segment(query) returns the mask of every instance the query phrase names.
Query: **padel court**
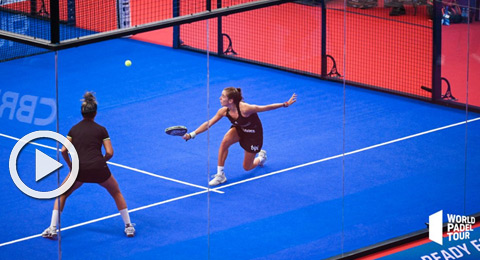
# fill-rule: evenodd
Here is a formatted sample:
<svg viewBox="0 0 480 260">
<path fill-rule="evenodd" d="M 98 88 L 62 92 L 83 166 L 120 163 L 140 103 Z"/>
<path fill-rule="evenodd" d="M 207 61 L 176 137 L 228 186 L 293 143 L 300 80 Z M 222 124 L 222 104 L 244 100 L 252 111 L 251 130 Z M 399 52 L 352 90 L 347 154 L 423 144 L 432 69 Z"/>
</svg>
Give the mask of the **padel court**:
<svg viewBox="0 0 480 260">
<path fill-rule="evenodd" d="M 184 24 L 168 32 L 178 36 L 176 48 L 158 45 L 166 40 L 143 35 L 120 37 L 51 52 L 32 46 L 21 48 L 16 42 L 0 39 L 0 52 L 6 49 L 8 54 L 0 66 L 0 222 L 3 226 L 0 236 L 0 259 L 364 259 L 450 259 L 480 259 L 480 233 L 476 224 L 468 240 L 449 241 L 445 237 L 443 246 L 415 234 L 428 232 L 429 216 L 441 210 L 446 214 L 477 216 L 480 211 L 480 114 L 469 109 L 469 104 L 478 105 L 477 46 L 471 44 L 478 36 L 478 23 L 459 25 L 463 31 L 451 30 L 461 44 L 449 43 L 470 55 L 470 62 L 453 61 L 456 57 L 445 55 L 442 76 L 450 80 L 458 102 L 430 102 L 431 93 L 420 87 L 433 85 L 431 71 L 432 27 L 424 10 L 413 16 L 413 7 L 407 6 L 407 15 L 392 20 L 383 6 L 373 9 L 346 8 L 339 1 L 330 1 L 326 12 L 321 13 L 318 4 L 291 3 Z M 71 127 L 83 119 L 80 110 L 82 95 L 92 90 L 98 99 L 98 114 L 94 120 L 107 128 L 115 154 L 108 164 L 125 198 L 137 234 L 132 238 L 125 237 L 122 220 L 111 196 L 99 185 L 86 183 L 69 197 L 60 218 L 61 232 L 56 240 L 41 238 L 41 232 L 49 225 L 54 201 L 31 198 L 16 187 L 9 173 L 11 150 L 23 136 L 35 131 L 48 130 L 66 136 Z M 297 102 L 290 107 L 259 113 L 264 133 L 263 147 L 268 155 L 265 166 L 246 172 L 242 167 L 244 151 L 238 143 L 230 147 L 225 167 L 227 182 L 211 188 L 208 183 L 216 172 L 219 145 L 231 125 L 226 117 L 191 141 L 165 134 L 165 128 L 182 124 L 192 131 L 213 116 L 221 106 L 219 99 L 223 89 L 232 86 L 241 88 L 245 102 L 260 105 L 286 102 L 294 92 L 298 95 Z M 19 177 L 30 188 L 44 192 L 57 188 L 68 174 L 68 166 L 36 182 L 35 176 L 38 150 L 63 164 L 56 141 L 40 138 L 25 145 L 15 162 Z M 117 22 L 97 16 L 91 24 L 89 18 L 91 0 L 77 4 L 76 27 L 69 27 L 71 10 L 60 11 L 60 40 L 68 43 L 71 34 L 81 40 L 91 34 L 117 29 Z M 48 19 L 18 18 L 19 6 L 44 8 L 43 1 L 11 1 L 12 12 L 0 8 L 3 20 L 14 20 L 19 29 L 25 20 L 33 21 L 27 35 L 42 38 L 50 32 L 37 29 L 49 24 Z M 155 2 L 132 1 L 132 27 L 168 18 L 176 11 L 169 0 L 166 4 L 169 11 L 159 19 Z M 352 25 L 342 30 L 342 23 L 329 23 L 326 43 L 320 43 L 322 32 L 319 24 L 296 23 L 301 20 L 316 21 L 326 16 Z M 334 60 L 341 75 L 327 80 L 320 79 L 325 61 L 330 69 Z M 178 1 L 188 5 L 177 16 L 203 11 L 194 2 Z M 233 43 L 227 58 L 212 54 L 226 46 Z M 116 9 L 112 0 L 97 10 L 108 12 Z M 378 37 L 393 25 L 401 30 Z M 371 22 L 376 30 L 362 31 Z M 62 8 L 73 1 L 59 1 Z M 225 8 L 239 3 L 226 1 Z M 142 16 L 133 15 L 146 10 L 151 11 Z M 445 85 L 440 85 L 441 94 L 446 93 Z M 328 46 L 325 54 L 320 46 Z M 393 242 L 395 246 L 381 246 Z"/>
<path fill-rule="evenodd" d="M 58 55 L 59 73 L 59 103 L 60 133 L 65 134 L 82 117 L 78 111 L 84 90 L 94 90 L 100 103 L 96 121 L 108 128 L 115 151 L 110 167 L 123 192 L 137 230 L 136 237 L 129 239 L 124 236 L 121 222 L 112 199 L 99 185 L 85 184 L 69 198 L 62 216 L 61 251 L 63 259 L 206 259 L 208 255 L 212 259 L 324 259 L 423 229 L 429 215 L 441 209 L 458 214 L 474 214 L 478 209 L 478 186 L 480 115 L 392 95 L 324 81 L 254 65 L 209 56 L 209 85 L 206 81 L 207 55 L 184 51 L 128 39 L 119 39 L 63 51 Z M 264 145 L 269 157 L 265 167 L 246 172 L 242 169 L 243 151 L 238 145 L 231 147 L 226 165 L 227 184 L 207 190 L 207 182 L 215 170 L 219 142 L 230 125 L 224 118 L 204 134 L 189 142 L 163 133 L 167 126 L 182 124 L 193 130 L 219 109 L 218 95 L 225 86 L 241 86 L 246 101 L 255 104 L 282 102 L 293 93 L 298 93 L 298 102 L 289 108 L 260 113 L 265 132 Z M 19 259 L 51 259 L 57 257 L 60 243 L 38 236 L 49 222 L 53 202 L 33 199 L 20 192 L 12 182 L 5 158 L 2 162 L 1 222 L 8 224 L 1 234 L 1 255 Z M 0 64 L 3 95 L 36 96 L 40 98 L 55 98 L 55 90 L 47 87 L 52 80 L 54 55 L 49 53 Z M 26 112 L 12 112 L 5 107 L 2 118 L 1 157 L 7 158 L 17 139 L 32 131 L 46 128 L 18 121 Z M 28 176 L 34 169 L 34 150 L 39 148 L 55 157 L 55 143 L 45 142 L 46 147 L 28 144 L 17 161 L 20 174 L 28 184 Z M 50 108 L 37 102 L 34 118 L 45 118 Z M 39 188 L 58 183 L 54 174 L 41 182 L 29 184 Z M 134 61 L 130 68 L 123 65 L 124 56 Z M 22 85 L 14 82 L 21 77 Z"/>
</svg>

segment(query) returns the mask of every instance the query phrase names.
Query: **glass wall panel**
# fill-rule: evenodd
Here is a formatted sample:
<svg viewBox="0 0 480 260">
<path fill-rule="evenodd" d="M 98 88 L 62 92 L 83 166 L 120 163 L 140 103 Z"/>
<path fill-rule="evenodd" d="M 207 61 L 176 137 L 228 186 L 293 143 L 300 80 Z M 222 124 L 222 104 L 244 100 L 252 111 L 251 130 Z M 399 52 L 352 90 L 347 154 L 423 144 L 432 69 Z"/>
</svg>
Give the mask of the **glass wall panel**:
<svg viewBox="0 0 480 260">
<path fill-rule="evenodd" d="M 227 16 L 212 22 L 215 29 L 220 22 L 222 32 L 217 32 L 223 38 L 223 48 L 217 48 L 217 37 L 210 32 L 214 52 L 220 51 L 222 58 L 210 56 L 210 117 L 217 115 L 221 118 L 210 130 L 210 168 L 212 189 L 224 194 L 210 192 L 210 259 L 324 259 L 341 253 L 342 222 L 342 137 L 343 85 L 335 82 L 323 81 L 318 78 L 321 74 L 322 10 L 321 4 L 313 1 L 300 1 Z M 313 77 L 291 73 L 292 71 L 317 76 Z M 295 93 L 297 101 L 290 99 Z M 341 56 L 342 48 L 337 53 Z"/>
<path fill-rule="evenodd" d="M 467 115 L 466 136 L 466 181 L 466 191 L 465 214 L 470 215 L 477 215 L 480 213 L 478 193 L 480 189 L 480 177 L 478 173 L 480 170 L 480 154 L 479 150 L 480 142 L 480 114 L 473 108 L 469 110 Z M 469 12 L 471 23 L 468 24 L 467 39 L 468 39 L 467 68 L 468 73 L 466 79 L 466 88 L 467 104 L 471 106 L 479 106 L 480 102 L 480 81 L 478 73 L 480 69 L 480 48 L 479 44 L 480 40 L 480 16 L 479 1 L 471 2 Z"/>
<path fill-rule="evenodd" d="M 93 92 L 98 104 L 94 121 L 107 130 L 100 131 L 102 139 L 108 137 L 104 143 L 111 143 L 114 153 L 107 165 L 112 175 L 105 180 L 89 180 L 87 176 L 83 185 L 70 196 L 62 216 L 63 231 L 62 252 L 64 259 L 88 259 L 92 258 L 117 259 L 207 259 L 207 213 L 206 158 L 207 142 L 185 142 L 181 136 L 166 135 L 166 127 L 185 125 L 191 128 L 195 125 L 194 119 L 203 118 L 206 110 L 202 93 L 206 92 L 206 55 L 178 50 L 127 38 L 122 38 L 61 51 L 59 57 L 59 79 L 60 133 L 64 135 L 74 134 L 73 138 L 84 138 L 72 129 L 86 122 L 81 113 L 82 100 L 86 92 Z M 129 238 L 124 226 L 129 220 L 120 212 L 128 207 L 130 221 L 136 230 L 135 237 Z M 99 127 L 89 123 L 87 132 Z M 98 181 L 100 185 L 87 181 Z M 116 188 L 117 183 L 121 194 Z"/>
<path fill-rule="evenodd" d="M 473 72 L 480 70 L 478 54 L 479 52 L 478 43 L 478 16 L 477 12 L 478 8 L 474 8 L 475 1 L 471 1 L 471 7 L 469 7 L 469 1 L 465 0 L 454 3 L 443 2 L 443 10 L 447 9 L 448 13 L 451 17 L 443 19 L 442 32 L 442 56 L 441 60 L 442 68 L 442 99 L 448 102 L 457 102 L 462 104 L 466 103 L 468 97 L 468 103 L 473 106 L 480 107 L 480 93 L 474 86 L 480 79 L 478 73 Z M 467 95 L 467 86 L 469 87 L 468 96 Z"/>
<path fill-rule="evenodd" d="M 10 41 L 0 39 L 0 47 L 2 54 L 8 53 L 7 58 L 0 63 L 0 142 L 0 166 L 2 190 L 0 196 L 2 210 L 0 215 L 0 219 L 6 227 L 0 236 L 0 256 L 20 259 L 58 259 L 60 251 L 60 239 L 51 240 L 42 238 L 40 234 L 50 225 L 53 206 L 53 200 L 38 199 L 39 192 L 45 193 L 57 189 L 61 180 L 69 172 L 63 166 L 59 171 L 55 171 L 59 153 L 56 152 L 58 143 L 35 131 L 57 131 L 57 105 L 55 75 L 55 54 L 50 52 L 33 56 L 21 58 L 17 56 L 27 56 L 29 51 L 38 51 L 38 49 Z M 35 136 L 29 135 L 36 132 Z M 53 164 L 53 168 L 48 167 Z"/>
<path fill-rule="evenodd" d="M 0 242 L 0 253 L 23 259 L 85 259 L 96 258 L 119 259 L 323 259 L 336 257 L 427 230 L 430 215 L 441 211 L 444 223 L 449 215 L 478 215 L 480 123 L 480 86 L 477 72 L 480 68 L 478 1 L 435 2 L 447 15 L 441 20 L 433 19 L 434 9 L 431 1 L 384 0 L 312 1 L 308 0 L 282 4 L 178 26 L 166 33 L 154 33 L 99 42 L 54 53 L 0 39 L 0 145 L 3 173 L 10 172 L 12 164 L 20 177 L 3 174 L 4 191 L 0 193 L 4 206 L 0 219 L 9 225 Z M 55 239 L 44 239 L 41 234 L 55 219 L 54 200 L 33 198 L 23 193 L 13 182 L 19 180 L 32 189 L 46 191 L 55 189 L 66 179 L 69 172 L 68 162 L 59 150 L 63 145 L 44 137 L 16 143 L 21 137 L 39 130 L 48 130 L 71 138 L 80 155 L 80 172 L 56 227 L 59 231 Z M 163 5 L 165 10 L 142 18 L 153 21 L 157 17 L 180 16 L 205 9 L 207 2 L 180 1 Z M 247 4 L 256 1 L 213 1 L 211 9 Z M 170 126 L 186 126 L 187 135 L 174 136 L 166 133 Z M 431 103 L 437 82 L 441 97 Z M 61 27 L 64 34 L 73 20 L 69 17 Z M 115 15 L 109 18 L 109 28 L 116 31 Z M 95 136 L 94 146 L 87 146 L 88 136 Z M 131 20 L 134 26 L 143 24 L 138 17 Z M 168 41 L 174 48 L 159 46 Z"/>
<path fill-rule="evenodd" d="M 359 6 L 352 1 L 347 1 L 345 35 L 345 80 L 347 84 L 345 92 L 345 177 L 344 231 L 346 252 L 373 245 L 426 229 L 430 215 L 443 210 L 445 220 L 447 214 L 463 214 L 465 205 L 465 108 L 460 109 L 428 103 L 431 92 L 424 90 L 432 85 L 433 25 L 431 18 L 431 3 L 414 1 L 376 1 L 370 6 Z M 458 65 L 466 68 L 466 52 L 462 55 L 467 45 L 459 46 L 454 58 L 460 60 L 455 69 L 447 69 L 447 48 L 443 45 L 446 39 L 460 40 L 458 36 L 448 36 L 445 32 L 442 43 L 442 73 L 452 73 L 465 80 L 466 69 L 457 69 Z M 374 91 L 347 85 L 359 76 L 368 78 L 370 82 L 383 82 L 388 92 L 399 93 L 403 96 Z M 448 29 L 455 28 L 452 24 Z"/>
</svg>

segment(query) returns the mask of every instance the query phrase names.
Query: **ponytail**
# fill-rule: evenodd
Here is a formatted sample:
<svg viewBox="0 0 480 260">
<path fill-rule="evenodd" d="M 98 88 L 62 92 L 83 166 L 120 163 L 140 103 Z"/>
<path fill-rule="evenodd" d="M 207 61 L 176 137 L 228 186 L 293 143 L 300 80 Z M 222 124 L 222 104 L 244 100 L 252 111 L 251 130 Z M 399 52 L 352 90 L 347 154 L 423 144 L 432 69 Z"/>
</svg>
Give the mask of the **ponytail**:
<svg viewBox="0 0 480 260">
<path fill-rule="evenodd" d="M 85 118 L 93 119 L 95 117 L 97 109 L 97 102 L 93 92 L 86 92 L 84 95 L 82 100 L 81 111 L 82 116 Z"/>
</svg>

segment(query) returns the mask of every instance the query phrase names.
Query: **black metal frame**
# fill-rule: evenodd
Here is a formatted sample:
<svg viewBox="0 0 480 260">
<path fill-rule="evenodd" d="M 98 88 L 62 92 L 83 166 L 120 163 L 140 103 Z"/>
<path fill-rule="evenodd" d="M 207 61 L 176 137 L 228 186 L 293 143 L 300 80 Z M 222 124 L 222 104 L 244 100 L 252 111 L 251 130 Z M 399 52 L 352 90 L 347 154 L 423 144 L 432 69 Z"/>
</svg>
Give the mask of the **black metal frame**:
<svg viewBox="0 0 480 260">
<path fill-rule="evenodd" d="M 442 15 L 443 17 L 442 10 L 442 3 L 437 1 L 433 1 L 433 8 L 434 12 L 433 21 L 433 37 L 432 47 L 433 45 L 432 56 L 433 60 L 432 61 L 432 102 L 439 102 L 441 99 L 441 59 L 442 45 L 441 47 L 442 41 Z"/>
<path fill-rule="evenodd" d="M 50 25 L 51 33 L 51 44 L 56 44 L 60 43 L 60 16 L 59 11 L 60 13 L 59 6 L 59 0 L 50 0 L 50 18 L 51 20 Z"/>
<path fill-rule="evenodd" d="M 326 29 L 327 16 L 325 2 L 321 0 L 322 16 L 322 42 L 321 51 L 322 59 L 321 76 L 289 68 L 281 67 L 223 54 L 223 46 L 222 17 L 228 15 L 296 1 L 294 0 L 264 0 L 242 4 L 226 8 L 222 8 L 221 0 L 217 0 L 217 8 L 211 11 L 211 0 L 206 1 L 206 11 L 180 17 L 179 8 L 179 0 L 173 0 L 173 18 L 134 27 L 99 33 L 75 39 L 60 41 L 60 31 L 59 0 L 50 0 L 51 37 L 50 41 L 4 31 L 0 31 L 0 38 L 14 41 L 54 51 L 77 47 L 83 45 L 164 28 L 173 27 L 173 48 L 181 48 L 180 37 L 180 25 L 213 18 L 218 18 L 218 52 L 211 54 L 221 57 L 226 57 L 240 61 L 270 67 L 326 80 L 340 82 L 344 80 L 329 77 L 327 71 L 327 64 L 326 41 L 327 36 Z M 468 105 L 457 102 L 442 100 L 441 87 L 442 82 L 441 73 L 441 31 L 442 5 L 434 0 L 433 38 L 432 83 L 432 91 L 431 102 L 457 108 L 466 109 Z M 428 237 L 428 230 L 423 230 L 413 233 L 339 256 L 333 257 L 328 259 L 354 259 L 420 239 Z M 427 100 L 427 98 L 403 93 L 390 91 L 373 86 L 368 86 L 353 82 L 348 82 L 348 84 L 356 86 L 418 99 Z M 36 15 L 36 0 L 32 0 L 32 15 Z M 468 106 L 469 111 L 480 112 L 480 107 Z M 185 47 L 181 47 L 186 49 L 201 52 L 206 51 Z M 480 212 L 473 216 L 480 219 Z M 68 6 L 70 15 L 70 9 L 76 6 Z"/>
<path fill-rule="evenodd" d="M 180 25 L 213 18 L 217 18 L 218 34 L 217 38 L 218 44 L 217 55 L 232 58 L 237 58 L 223 54 L 222 17 L 227 15 L 292 2 L 296 2 L 300 4 L 305 4 L 305 1 L 284 0 L 264 0 L 246 3 L 228 7 L 222 8 L 221 0 L 217 0 L 217 8 L 213 10 L 211 8 L 212 4 L 211 0 L 206 1 L 205 11 L 190 15 L 180 16 L 179 9 L 180 5 L 179 0 L 173 0 L 173 18 L 147 24 L 84 36 L 80 38 L 60 41 L 60 23 L 64 23 L 59 19 L 59 0 L 50 0 L 50 5 L 51 37 L 50 41 L 29 36 L 13 33 L 6 31 L 0 31 L 0 38 L 14 41 L 53 51 L 61 50 L 76 47 L 83 45 L 136 34 L 169 27 L 173 27 L 173 48 L 181 48 L 182 44 L 180 40 Z M 442 99 L 441 60 L 442 7 L 441 2 L 434 1 L 434 5 L 432 55 L 432 94 L 429 102 L 462 109 L 466 109 L 467 105 L 462 103 Z M 339 81 L 337 79 L 328 76 L 327 67 L 327 58 L 326 47 L 327 35 L 326 31 L 327 15 L 325 1 L 316 1 L 314 5 L 322 7 L 322 37 L 321 56 L 322 54 L 321 74 L 320 78 L 327 80 Z M 468 105 L 469 111 L 480 112 L 480 107 Z M 31 5 L 35 4 L 35 7 L 31 9 L 32 15 L 36 15 L 36 5 L 37 0 L 32 0 Z M 69 1 L 70 5 L 68 7 L 69 17 L 74 7 L 73 1 Z M 372 87 L 353 82 L 349 84 L 362 87 L 371 88 Z M 395 94 L 400 94 L 378 88 L 374 87 L 373 89 Z M 424 98 L 408 94 L 403 95 L 424 100 Z M 74 22 L 74 18 L 68 17 L 67 25 Z M 266 64 L 261 65 L 278 68 L 277 66 Z M 281 68 L 288 71 L 299 72 L 291 69 Z M 313 76 L 308 73 L 303 74 Z"/>
<path fill-rule="evenodd" d="M 79 38 L 60 41 L 60 35 L 59 28 L 60 24 L 59 17 L 59 7 L 58 0 L 50 0 L 51 16 L 51 41 L 44 40 L 29 36 L 4 31 L 0 31 L 0 38 L 18 42 L 49 50 L 56 51 L 80 46 L 103 41 L 155 30 L 179 25 L 228 15 L 262 8 L 281 4 L 289 2 L 293 2 L 293 0 L 263 0 L 241 4 L 224 8 L 220 8 L 213 10 L 201 12 L 189 15 L 173 17 L 173 18 L 128 28 L 119 29 L 114 31 L 96 33 L 96 34 L 84 36 Z"/>
<path fill-rule="evenodd" d="M 322 78 L 326 78 L 327 76 L 327 53 L 326 49 L 327 41 L 327 32 L 326 28 L 327 20 L 327 14 L 326 10 L 325 1 L 323 0 L 321 2 L 321 13 L 322 21 L 321 33 L 322 37 L 321 42 L 322 40 L 321 47 L 321 57 L 322 62 L 321 67 L 321 72 Z"/>
<path fill-rule="evenodd" d="M 181 48 L 180 35 L 180 25 L 217 17 L 218 45 L 217 53 L 221 56 L 235 57 L 223 55 L 222 17 L 231 14 L 292 2 L 296 2 L 300 4 L 305 4 L 305 1 L 284 0 L 264 0 L 246 3 L 228 7 L 223 9 L 221 0 L 217 0 L 217 9 L 211 10 L 211 0 L 206 1 L 205 11 L 190 15 L 180 16 L 179 9 L 180 5 L 179 0 L 173 0 L 173 18 L 147 24 L 84 36 L 80 38 L 60 41 L 60 24 L 65 22 L 60 20 L 59 13 L 59 0 L 50 0 L 50 5 L 51 37 L 50 41 L 29 36 L 14 33 L 6 31 L 0 31 L 0 38 L 14 41 L 48 50 L 55 51 L 76 47 L 83 45 L 136 34 L 169 27 L 173 27 L 173 48 Z M 442 27 L 441 23 L 442 15 L 442 6 L 440 1 L 433 1 L 434 5 L 432 55 L 432 94 L 430 100 L 433 103 L 463 109 L 467 108 L 467 104 L 442 99 L 441 61 Z M 320 5 L 322 9 L 322 40 L 321 53 L 322 57 L 321 72 L 321 78 L 327 80 L 339 81 L 328 76 L 327 67 L 326 39 L 327 35 L 326 31 L 327 15 L 325 1 L 315 1 L 316 6 Z M 73 1 L 69 1 L 68 10 L 69 16 L 67 24 L 75 23 L 74 17 L 70 17 L 75 8 Z M 32 0 L 31 16 L 36 16 L 37 12 L 36 8 L 37 0 Z M 480 107 L 468 105 L 469 110 L 475 112 L 480 112 Z M 357 86 L 371 88 L 360 83 L 354 82 L 350 84 Z M 413 95 L 406 94 L 403 96 L 418 98 L 424 100 L 424 98 Z M 300 73 L 294 70 L 281 68 L 291 72 Z M 266 64 L 261 65 L 278 68 L 277 66 Z M 373 89 L 382 91 L 382 89 L 373 87 Z M 392 93 L 391 91 L 383 90 L 385 92 Z M 308 72 L 303 74 L 311 76 Z"/>
<path fill-rule="evenodd" d="M 480 113 L 480 107 L 443 99 L 442 97 L 441 54 L 442 46 L 442 27 L 441 23 L 442 17 L 442 3 L 434 0 L 434 10 L 432 46 L 432 82 L 430 98 L 418 95 L 401 92 L 355 82 L 345 81 L 349 85 L 396 95 L 408 97 L 454 108 L 464 110 L 468 108 L 470 111 Z M 327 21 L 327 16 L 325 0 L 321 0 L 314 6 L 321 6 L 322 18 L 322 22 L 321 32 L 322 36 L 321 51 L 321 75 L 301 71 L 289 68 L 281 67 L 274 65 L 246 59 L 233 56 L 223 55 L 222 19 L 220 15 L 218 18 L 218 47 L 217 53 L 210 53 L 218 56 L 245 62 L 278 69 L 299 74 L 310 76 L 330 81 L 343 82 L 337 78 L 330 77 L 327 68 L 327 63 L 328 55 L 326 51 L 327 39 L 326 27 Z M 175 43 L 179 42 L 179 34 L 174 34 L 174 48 L 182 48 L 199 52 L 203 51 L 188 46 L 176 45 Z M 303 4 L 310 1 L 289 1 Z M 221 6 L 221 0 L 217 0 L 218 6 Z"/>
</svg>

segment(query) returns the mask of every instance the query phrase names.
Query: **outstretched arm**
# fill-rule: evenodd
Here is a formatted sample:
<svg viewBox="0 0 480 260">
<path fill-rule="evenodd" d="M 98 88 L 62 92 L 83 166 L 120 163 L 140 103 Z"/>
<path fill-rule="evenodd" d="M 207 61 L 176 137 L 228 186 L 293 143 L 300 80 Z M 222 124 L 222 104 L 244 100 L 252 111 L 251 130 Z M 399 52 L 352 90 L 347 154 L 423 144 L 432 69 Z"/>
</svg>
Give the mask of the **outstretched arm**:
<svg viewBox="0 0 480 260">
<path fill-rule="evenodd" d="M 266 105 L 261 106 L 259 105 L 247 105 L 245 110 L 244 115 L 248 117 L 251 114 L 259 112 L 263 112 L 272 110 L 277 109 L 283 107 L 287 107 L 291 105 L 296 102 L 297 95 L 294 93 L 289 100 L 283 103 L 277 103 Z"/>
<path fill-rule="evenodd" d="M 224 115 L 226 111 L 226 108 L 222 108 L 217 111 L 217 112 L 211 119 L 205 122 L 201 125 L 194 131 L 190 133 L 185 134 L 182 138 L 186 140 L 192 139 L 198 134 L 205 132 L 208 128 L 212 126 L 221 119 Z"/>
</svg>

